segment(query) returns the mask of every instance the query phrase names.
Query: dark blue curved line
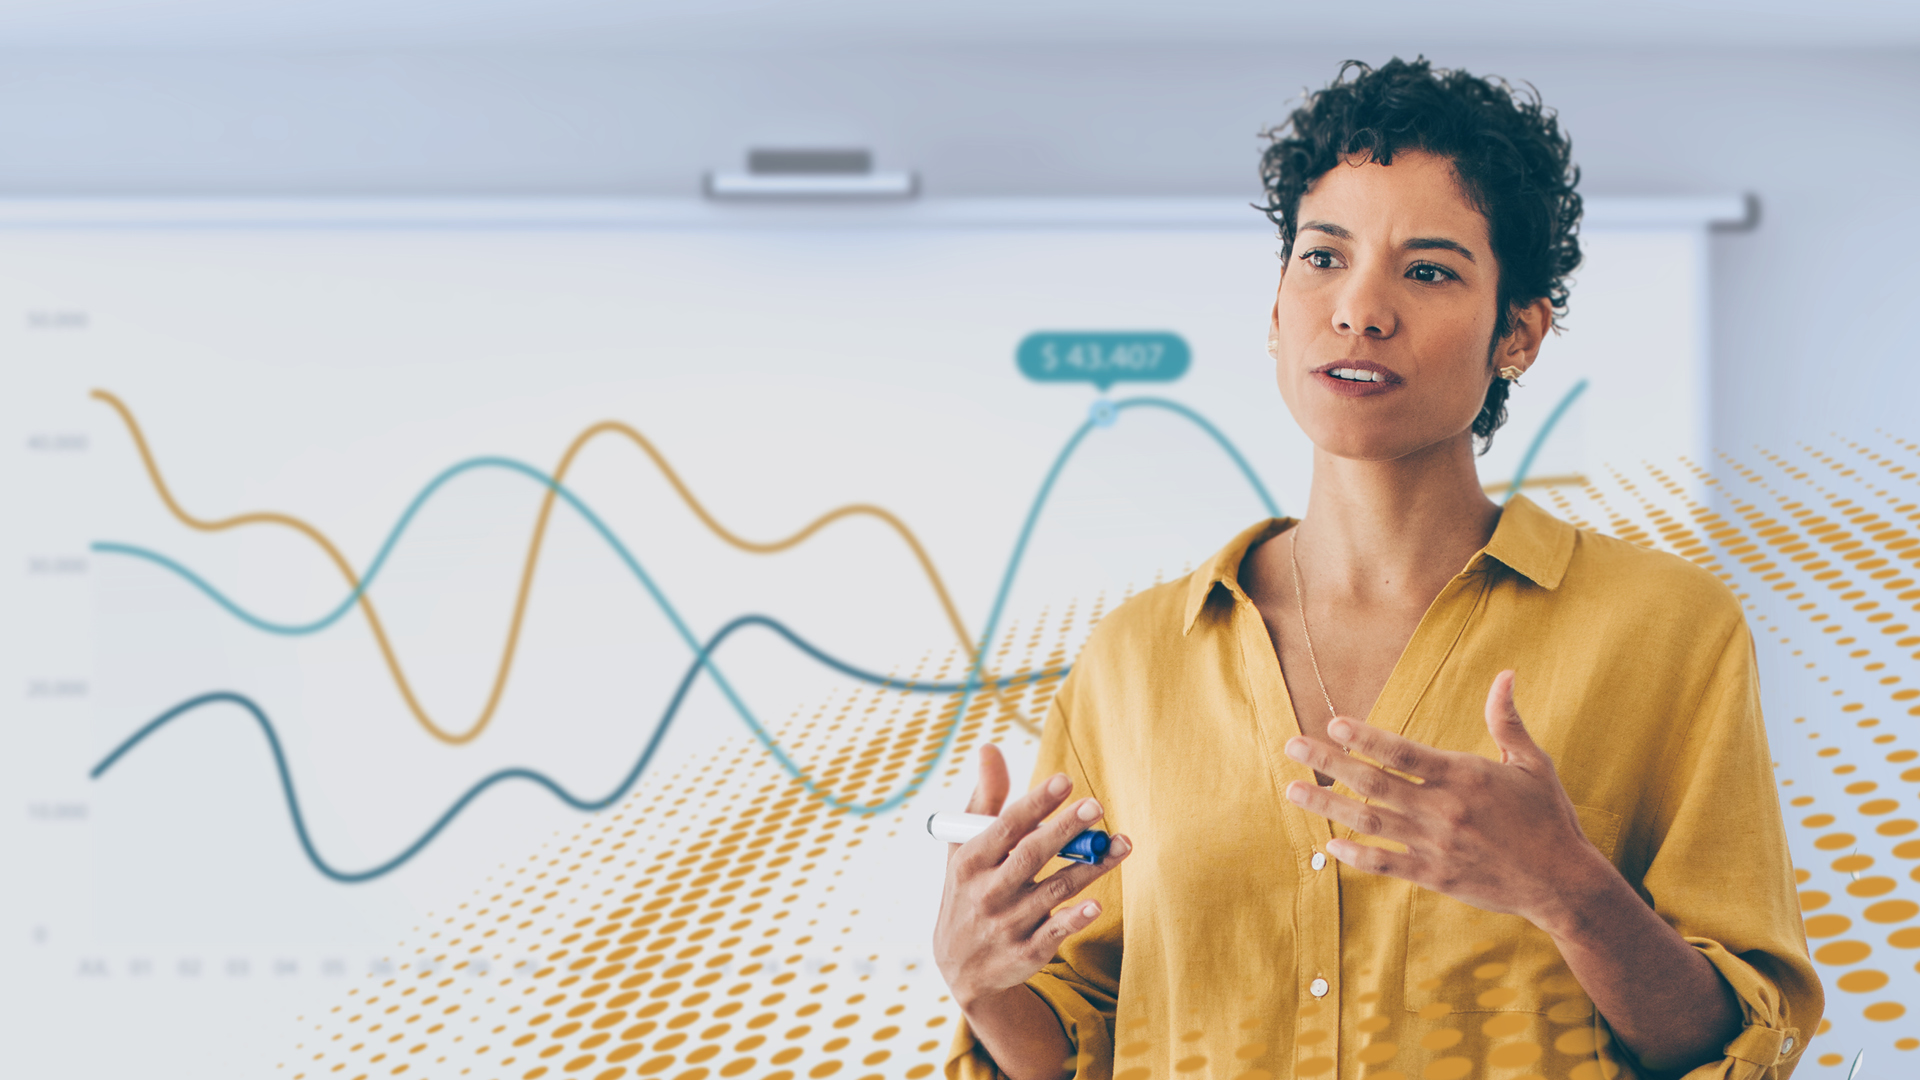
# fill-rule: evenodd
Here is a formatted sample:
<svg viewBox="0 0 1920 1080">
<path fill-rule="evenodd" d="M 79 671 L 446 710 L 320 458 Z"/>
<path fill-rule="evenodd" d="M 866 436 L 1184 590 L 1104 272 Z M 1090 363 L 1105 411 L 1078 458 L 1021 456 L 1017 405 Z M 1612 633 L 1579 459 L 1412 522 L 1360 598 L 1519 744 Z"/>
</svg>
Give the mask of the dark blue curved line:
<svg viewBox="0 0 1920 1080">
<path fill-rule="evenodd" d="M 639 780 L 672 723 L 709 655 L 734 632 L 752 625 L 773 630 L 820 661 L 844 673 L 891 688 L 936 693 L 961 691 L 966 685 L 891 679 L 845 665 L 811 646 L 775 619 L 750 613 L 731 620 L 704 645 L 683 676 L 636 763 L 610 793 L 598 799 L 582 799 L 538 771 L 516 767 L 496 771 L 467 789 L 431 826 L 399 853 L 369 869 L 347 872 L 331 865 L 315 847 L 304 817 L 280 740 L 266 712 L 246 695 L 226 690 L 200 694 L 165 711 L 118 745 L 89 772 L 97 780 L 138 744 L 179 718 L 212 704 L 236 704 L 252 716 L 267 740 L 297 839 L 311 864 L 325 876 L 340 883 L 351 884 L 372 880 L 399 868 L 420 852 L 480 794 L 497 784 L 516 778 L 537 784 L 577 811 L 594 812 L 616 803 Z M 1000 680 L 996 684 L 1006 687 L 1045 676 L 1064 675 L 1067 667 Z"/>
<path fill-rule="evenodd" d="M 686 643 L 696 651 L 695 670 L 705 670 L 761 745 L 809 795 L 830 808 L 869 817 L 884 814 L 902 805 L 940 764 L 955 738 L 974 691 L 987 685 L 981 678 L 987 651 L 1039 515 L 1068 459 L 1097 423 L 1091 416 L 1076 429 L 1051 465 L 1025 519 L 965 679 L 959 686 L 960 699 L 936 753 L 894 794 L 873 804 L 852 804 L 818 789 L 758 720 L 701 646 L 677 611 L 627 547 L 587 504 L 553 477 L 525 463 L 505 457 L 477 457 L 446 469 L 411 502 L 381 548 L 379 559 L 383 559 L 428 496 L 447 480 L 469 469 L 487 467 L 507 469 L 539 480 L 569 504 L 611 547 L 641 583 Z M 1278 516 L 1279 509 L 1251 467 L 1226 436 L 1196 412 L 1182 404 L 1158 397 L 1135 397 L 1111 403 L 1113 414 L 1136 408 L 1156 408 L 1175 413 L 1195 423 L 1222 447 L 1255 489 L 1269 513 Z M 148 558 L 169 569 L 187 570 L 164 556 L 130 545 L 99 542 L 95 550 Z M 371 577 L 364 577 L 342 607 L 357 599 Z M 211 594 L 231 611 L 259 625 L 216 593 Z M 202 580 L 188 572 L 186 580 L 206 588 Z M 369 564 L 370 575 L 379 565 Z"/>
</svg>

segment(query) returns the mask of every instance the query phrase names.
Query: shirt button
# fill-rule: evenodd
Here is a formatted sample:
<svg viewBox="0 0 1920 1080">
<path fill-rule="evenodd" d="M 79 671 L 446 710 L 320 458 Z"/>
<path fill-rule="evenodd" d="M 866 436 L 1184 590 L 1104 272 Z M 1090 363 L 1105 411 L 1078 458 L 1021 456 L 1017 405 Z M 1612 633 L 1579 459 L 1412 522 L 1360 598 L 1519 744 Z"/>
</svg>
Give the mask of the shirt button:
<svg viewBox="0 0 1920 1080">
<path fill-rule="evenodd" d="M 1317 871 L 1323 869 L 1326 864 L 1326 857 L 1324 853 L 1317 851 L 1311 856 L 1310 863 L 1312 869 Z"/>
<path fill-rule="evenodd" d="M 1793 1037 L 1789 1036 L 1783 1042 L 1781 1053 L 1782 1061 L 1793 1052 L 1795 1041 Z"/>
<path fill-rule="evenodd" d="M 1317 998 L 1324 997 L 1327 993 L 1329 989 L 1329 983 L 1323 978 L 1316 978 L 1309 984 L 1309 990 L 1312 995 Z"/>
</svg>

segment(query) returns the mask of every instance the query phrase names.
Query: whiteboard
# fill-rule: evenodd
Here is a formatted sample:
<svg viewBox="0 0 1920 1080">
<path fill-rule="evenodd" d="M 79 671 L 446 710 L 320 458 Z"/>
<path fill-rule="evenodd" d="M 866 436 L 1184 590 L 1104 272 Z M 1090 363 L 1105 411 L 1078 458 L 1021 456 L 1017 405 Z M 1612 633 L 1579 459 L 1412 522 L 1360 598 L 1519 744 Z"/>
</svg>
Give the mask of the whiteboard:
<svg viewBox="0 0 1920 1080">
<path fill-rule="evenodd" d="M 338 879 L 395 859 L 484 776 L 531 769 L 576 792 L 617 791 L 700 642 L 745 612 L 776 619 L 825 653 L 886 676 L 965 673 L 955 620 L 1010 668 L 1069 661 L 1095 610 L 1194 566 L 1253 520 L 1303 505 L 1311 450 L 1280 403 L 1263 340 L 1277 269 L 1270 227 L 1246 208 L 1196 200 L 1159 203 L 930 203 L 880 210 L 595 203 L 485 204 L 14 203 L 0 209 L 0 311 L 10 312 L 1 413 L 7 553 L 0 685 L 27 689 L 7 704 L 0 787 L 15 808 L 0 830 L 15 887 L 0 894 L 5 1073 L 38 1076 L 253 1076 L 339 1049 L 349 991 L 424 972 L 424 945 L 501 882 L 532 876 L 594 820 L 525 781 L 490 787 L 405 861 L 355 884 Z M 1588 382 L 1530 465 L 1535 475 L 1576 476 L 1621 461 L 1698 456 L 1706 438 L 1704 229 L 1716 206 L 1597 207 L 1567 334 L 1549 341 L 1481 471 L 1490 486 L 1509 480 L 1556 404 Z M 731 692 L 702 677 L 624 801 L 640 849 L 686 843 L 649 797 L 722 816 L 742 784 L 784 781 L 747 714 L 805 770 L 833 760 L 832 710 L 882 698 L 761 627 L 715 652 Z M 898 998 L 935 1013 L 943 990 L 924 956 L 943 852 L 914 823 L 966 796 L 944 760 L 838 864 L 793 887 L 795 902 L 854 945 L 802 945 L 785 964 L 838 978 L 898 977 Z M 858 513 L 775 555 L 723 542 L 634 440 L 614 432 L 585 446 L 564 483 L 595 518 L 565 504 L 553 515 L 506 685 L 481 731 L 545 482 L 572 439 L 610 419 L 641 433 L 718 523 L 748 541 L 781 538 L 836 505 L 879 506 L 919 542 L 954 605 L 951 618 L 900 528 Z M 1034 384 L 1014 368 L 1016 343 L 1044 329 L 1171 331 L 1191 347 L 1192 369 L 1168 384 Z M 313 538 L 283 524 L 195 527 L 246 511 L 275 510 L 309 524 L 364 573 L 416 499 L 450 468 L 466 468 L 427 494 L 370 588 L 418 708 L 410 707 L 340 572 Z M 457 979 L 479 1016 L 528 984 L 537 949 L 507 933 Z M 198 706 L 88 775 L 158 716 L 212 692 L 243 696 L 271 720 L 288 774 L 283 784 L 257 724 L 233 698 Z M 539 918 L 593 917 L 599 893 L 582 890 Z M 465 1067 L 501 1062 L 479 1039 L 444 1050 Z M 170 509 L 141 460 L 136 423 L 179 509 Z M 296 842 L 287 788 L 299 795 L 312 850 Z M 1032 745 L 1013 727 L 1001 736 L 1022 771 Z"/>
</svg>

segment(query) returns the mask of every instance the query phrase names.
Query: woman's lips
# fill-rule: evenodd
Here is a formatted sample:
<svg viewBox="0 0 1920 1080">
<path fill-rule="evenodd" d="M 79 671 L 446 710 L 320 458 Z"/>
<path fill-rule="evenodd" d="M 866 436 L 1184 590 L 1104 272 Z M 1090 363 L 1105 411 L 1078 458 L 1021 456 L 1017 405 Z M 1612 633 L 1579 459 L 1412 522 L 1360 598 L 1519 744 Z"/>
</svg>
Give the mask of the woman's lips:
<svg viewBox="0 0 1920 1080">
<path fill-rule="evenodd" d="M 1400 377 L 1390 369 L 1374 362 L 1361 360 L 1342 360 L 1320 366 L 1310 373 L 1315 381 L 1341 396 L 1356 397 L 1372 396 L 1389 392 L 1403 383 Z"/>
</svg>

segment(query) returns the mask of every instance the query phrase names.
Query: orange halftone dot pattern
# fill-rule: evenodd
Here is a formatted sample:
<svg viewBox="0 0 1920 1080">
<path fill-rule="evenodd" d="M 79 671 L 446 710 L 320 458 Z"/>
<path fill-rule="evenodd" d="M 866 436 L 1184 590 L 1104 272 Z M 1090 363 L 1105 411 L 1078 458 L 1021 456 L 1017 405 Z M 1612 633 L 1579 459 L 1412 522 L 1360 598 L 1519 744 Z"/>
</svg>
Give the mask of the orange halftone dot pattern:
<svg viewBox="0 0 1920 1080">
<path fill-rule="evenodd" d="M 779 1080 L 932 1076 L 948 1040 L 954 1012 L 935 976 L 915 986 L 846 954 L 859 911 L 830 911 L 821 889 L 874 833 L 917 828 L 923 810 L 870 821 L 825 811 L 768 766 L 758 745 L 739 740 L 714 760 L 650 780 L 633 798 L 475 896 L 469 907 L 409 944 L 393 973 L 351 993 L 286 1067 L 297 1077 L 390 1075 Z M 1537 496 L 1572 523 L 1689 559 L 1723 580 L 1746 607 L 1770 672 L 1785 663 L 1820 699 L 1801 716 L 1775 718 L 1783 804 L 1797 850 L 1816 854 L 1797 871 L 1811 953 L 1828 987 L 1828 1015 L 1881 1032 L 1888 1052 L 1920 1049 L 1902 993 L 1920 941 L 1920 821 L 1909 785 L 1920 784 L 1920 751 L 1900 746 L 1920 708 L 1920 680 L 1900 668 L 1920 655 L 1920 443 L 1877 448 L 1842 441 L 1840 450 L 1759 451 L 1751 462 L 1722 454 L 1717 478 L 1696 463 L 1601 470 L 1590 482 L 1547 487 Z M 1546 1030 L 1533 1014 L 1468 1015 L 1515 1000 L 1496 950 L 1477 970 L 1472 999 L 1424 1006 L 1420 1033 L 1403 1037 L 1367 988 L 1345 1003 L 1362 1037 L 1349 1053 L 1369 1079 L 1609 1080 L 1624 1071 L 1578 984 L 1550 988 Z M 958 718 L 952 702 L 863 689 L 828 703 L 784 729 L 810 776 L 840 798 L 876 800 L 914 773 L 956 723 L 951 755 L 930 784 L 961 781 L 980 742 L 1020 735 L 1012 718 L 1042 722 L 1058 677 L 1003 693 L 1006 710 L 978 699 Z M 1160 1053 L 1143 1031 L 1115 1033 L 1115 1080 L 1262 1079 L 1335 1075 L 1332 1013 L 1302 1019 L 1293 1061 L 1253 1038 L 1239 1041 L 1229 1061 Z M 1106 605 L 1098 602 L 1010 627 L 986 658 L 995 670 L 1053 670 L 1068 662 Z M 1861 1042 L 1809 1051 L 1804 1066 L 1849 1063 Z M 964 661 L 955 654 L 923 663 L 920 678 L 955 678 Z M 1147 1060 L 1172 1060 L 1173 1075 L 1156 1077 Z"/>
<path fill-rule="evenodd" d="M 956 1016 L 935 974 L 880 972 L 877 956 L 849 951 L 859 910 L 834 911 L 847 865 L 873 833 L 917 829 L 925 813 L 910 808 L 880 819 L 829 810 L 776 768 L 758 743 L 741 736 L 710 760 L 648 777 L 631 798 L 511 869 L 505 867 L 452 915 L 421 927 L 391 962 L 391 971 L 350 990 L 283 1066 L 294 1079 L 458 1076 L 667 1080 L 925 1077 L 934 1072 Z M 925 766 L 957 723 L 946 778 L 965 772 L 969 750 L 1045 717 L 1058 677 L 1009 691 L 1000 702 L 975 694 L 964 717 L 955 717 L 958 699 L 862 687 L 788 722 L 778 734 L 815 785 L 836 798 L 876 805 Z M 1105 606 L 1098 599 L 1081 620 L 1077 606 L 1009 628 L 988 660 L 1065 664 Z M 957 650 L 901 677 L 955 681 L 966 665 Z"/>
</svg>

